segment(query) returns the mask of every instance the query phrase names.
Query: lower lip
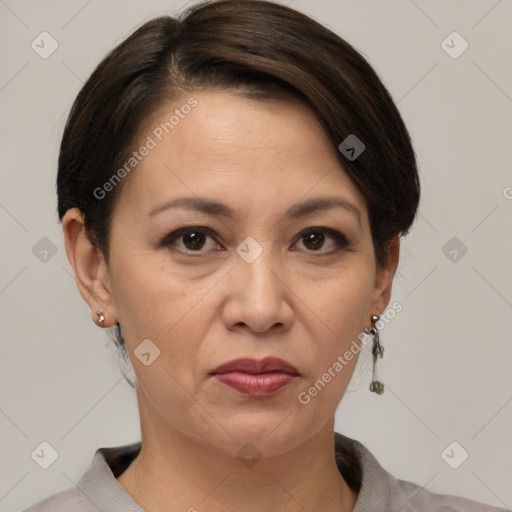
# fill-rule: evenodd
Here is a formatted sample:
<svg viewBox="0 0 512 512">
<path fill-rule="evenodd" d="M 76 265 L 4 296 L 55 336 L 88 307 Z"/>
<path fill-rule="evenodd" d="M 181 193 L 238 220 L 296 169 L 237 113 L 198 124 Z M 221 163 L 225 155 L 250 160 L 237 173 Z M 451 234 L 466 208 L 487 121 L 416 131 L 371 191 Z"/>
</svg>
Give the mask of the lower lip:
<svg viewBox="0 0 512 512">
<path fill-rule="evenodd" d="M 295 376 L 279 372 L 272 372 L 257 374 L 251 374 L 243 372 L 235 371 L 222 374 L 214 374 L 217 380 L 229 386 L 243 394 L 255 397 L 267 397 L 275 394 L 291 383 Z"/>
</svg>

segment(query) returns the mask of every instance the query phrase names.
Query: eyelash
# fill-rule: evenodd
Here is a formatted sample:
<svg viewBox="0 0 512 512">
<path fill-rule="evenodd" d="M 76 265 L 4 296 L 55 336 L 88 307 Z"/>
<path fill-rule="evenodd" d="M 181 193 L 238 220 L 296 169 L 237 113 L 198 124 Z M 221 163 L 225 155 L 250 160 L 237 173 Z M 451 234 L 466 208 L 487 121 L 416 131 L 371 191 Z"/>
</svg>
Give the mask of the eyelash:
<svg viewBox="0 0 512 512">
<path fill-rule="evenodd" d="M 327 251 L 317 250 L 307 250 L 306 252 L 318 255 L 330 255 L 342 250 L 351 250 L 351 246 L 343 234 L 333 229 L 324 227 L 313 227 L 305 229 L 298 235 L 296 243 L 308 235 L 315 233 L 321 233 L 329 237 L 335 241 L 336 245 L 335 249 Z M 174 241 L 187 234 L 194 233 L 199 233 L 210 236 L 211 238 L 215 239 L 215 235 L 211 229 L 199 226 L 197 227 L 190 227 L 182 228 L 171 233 L 164 238 L 158 248 L 167 248 L 172 245 Z M 176 249 L 177 251 L 187 255 L 200 256 L 202 253 L 209 252 L 200 250 L 196 251 L 184 251 L 181 249 Z"/>
</svg>

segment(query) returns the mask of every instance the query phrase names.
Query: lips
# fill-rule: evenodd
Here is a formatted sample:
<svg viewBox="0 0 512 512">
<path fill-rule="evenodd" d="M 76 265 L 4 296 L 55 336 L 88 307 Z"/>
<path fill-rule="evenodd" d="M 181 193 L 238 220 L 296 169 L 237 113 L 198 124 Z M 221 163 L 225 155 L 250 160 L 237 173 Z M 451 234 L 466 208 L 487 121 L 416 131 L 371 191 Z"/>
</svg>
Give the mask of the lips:
<svg viewBox="0 0 512 512">
<path fill-rule="evenodd" d="M 218 382 L 229 387 L 246 396 L 263 398 L 272 396 L 291 384 L 299 375 L 298 371 L 291 363 L 278 358 L 271 357 L 261 360 L 256 360 L 247 358 L 234 360 L 217 367 L 211 374 Z"/>
<path fill-rule="evenodd" d="M 231 372 L 242 372 L 250 374 L 257 374 L 275 372 L 283 373 L 294 376 L 299 375 L 298 370 L 290 363 L 282 359 L 273 357 L 268 357 L 261 360 L 257 360 L 248 358 L 243 358 L 230 361 L 221 365 L 211 372 L 213 374 L 223 374 Z"/>
</svg>

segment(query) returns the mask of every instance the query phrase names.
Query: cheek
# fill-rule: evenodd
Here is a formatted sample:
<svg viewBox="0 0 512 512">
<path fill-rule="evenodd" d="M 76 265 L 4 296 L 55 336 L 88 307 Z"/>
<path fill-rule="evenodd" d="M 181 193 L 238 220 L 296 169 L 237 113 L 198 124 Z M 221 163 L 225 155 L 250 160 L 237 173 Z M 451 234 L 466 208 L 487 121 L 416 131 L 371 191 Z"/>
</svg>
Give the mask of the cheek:
<svg viewBox="0 0 512 512">
<path fill-rule="evenodd" d="M 373 286 L 373 273 L 370 267 L 358 268 L 348 266 L 340 269 L 335 277 L 331 276 L 324 281 L 317 281 L 301 294 L 304 301 L 310 309 L 312 317 L 317 316 L 323 326 L 324 335 L 336 344 L 348 341 L 349 337 L 356 335 L 365 327 L 369 326 L 370 309 Z"/>
<path fill-rule="evenodd" d="M 364 273 L 361 268 L 357 271 L 348 268 L 339 272 L 339 277 L 323 283 L 318 283 L 301 294 L 308 308 L 308 320 L 304 324 L 311 345 L 303 349 L 308 352 L 311 363 L 306 377 L 310 384 L 320 379 L 324 382 L 333 382 L 328 384 L 321 400 L 339 400 L 350 379 L 356 365 L 363 331 L 370 325 L 371 293 L 373 286 L 373 273 L 366 268 Z"/>
<path fill-rule="evenodd" d="M 204 283 L 186 281 L 162 265 L 160 257 L 146 257 L 143 265 L 133 262 L 119 262 L 114 296 L 120 323 L 137 380 L 144 390 L 146 395 L 156 401 L 155 405 L 160 410 L 169 400 L 185 408 L 190 408 L 189 393 L 195 394 L 196 380 L 194 372 L 197 368 L 196 360 L 201 343 L 207 335 L 210 310 L 207 301 L 201 300 L 208 290 Z M 142 341 L 147 339 L 156 344 L 157 350 L 150 345 L 150 351 L 158 350 L 158 357 L 148 366 L 136 357 L 141 350 L 137 350 Z"/>
<path fill-rule="evenodd" d="M 178 331 L 181 325 L 190 315 L 194 315 L 194 311 L 201 297 L 205 293 L 200 283 L 192 283 L 163 265 L 162 258 L 156 254 L 137 257 L 127 258 L 116 262 L 116 270 L 113 281 L 113 296 L 119 318 L 127 344 L 132 346 L 146 338 L 154 340 L 158 345 Z"/>
</svg>

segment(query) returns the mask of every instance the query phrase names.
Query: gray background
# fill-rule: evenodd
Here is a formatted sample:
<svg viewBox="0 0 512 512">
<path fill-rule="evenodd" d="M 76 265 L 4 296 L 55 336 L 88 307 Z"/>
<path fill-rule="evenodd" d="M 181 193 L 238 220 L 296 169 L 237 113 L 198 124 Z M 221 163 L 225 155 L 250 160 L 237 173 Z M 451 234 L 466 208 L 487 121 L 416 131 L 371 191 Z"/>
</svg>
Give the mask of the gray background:
<svg viewBox="0 0 512 512">
<path fill-rule="evenodd" d="M 512 379 L 511 374 L 512 240 L 511 112 L 512 108 L 511 33 L 512 6 L 510 0 L 437 1 L 415 0 L 292 1 L 289 5 L 309 14 L 345 38 L 368 58 L 392 93 L 411 132 L 419 160 L 423 190 L 420 215 L 410 235 L 404 239 L 392 300 L 402 303 L 403 309 L 382 331 L 385 357 L 379 364 L 379 373 L 387 388 L 382 397 L 368 392 L 370 360 L 365 352 L 352 385 L 337 411 L 336 430 L 362 441 L 391 473 L 437 492 L 458 494 L 499 506 L 512 507 Z M 0 0 L 0 37 L 3 50 L 0 69 L 1 153 L 0 225 L 2 229 L 0 291 L 2 350 L 0 377 L 0 426 L 1 432 L 0 511 L 15 511 L 75 483 L 87 468 L 97 447 L 128 443 L 138 439 L 139 431 L 135 395 L 124 381 L 108 334 L 91 323 L 88 309 L 78 293 L 64 249 L 61 227 L 57 222 L 54 187 L 59 141 L 70 105 L 84 81 L 105 53 L 143 22 L 157 15 L 177 12 L 186 2 L 168 1 L 28 1 Z M 30 457 L 43 440 L 51 444 L 60 456 L 46 471 Z M 440 43 L 456 30 L 470 46 L 457 58 L 450 57 Z M 60 46 L 45 60 L 30 45 L 46 30 Z M 440 455 L 455 440 L 459 444 L 448 452 L 451 464 L 459 463 L 465 449 L 470 457 L 455 470 Z M 463 48 L 461 39 L 447 39 L 452 54 Z"/>
</svg>

